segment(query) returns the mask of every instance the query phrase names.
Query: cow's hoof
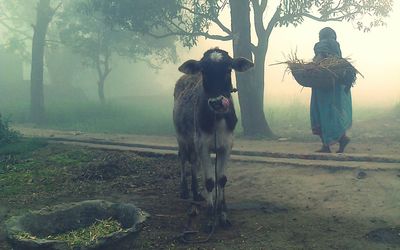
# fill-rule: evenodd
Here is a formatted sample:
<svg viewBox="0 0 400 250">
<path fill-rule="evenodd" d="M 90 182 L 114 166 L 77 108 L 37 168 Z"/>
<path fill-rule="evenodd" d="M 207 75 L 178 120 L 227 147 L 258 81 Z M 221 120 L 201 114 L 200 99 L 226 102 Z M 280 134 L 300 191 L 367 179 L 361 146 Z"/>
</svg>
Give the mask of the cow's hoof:
<svg viewBox="0 0 400 250">
<path fill-rule="evenodd" d="M 232 227 L 232 223 L 228 220 L 227 215 L 225 212 L 222 212 L 220 216 L 219 223 L 222 228 L 227 229 L 231 227 Z"/>
<path fill-rule="evenodd" d="M 220 226 L 225 229 L 228 229 L 232 227 L 232 222 L 231 224 L 230 220 L 226 219 L 224 220 L 220 220 Z"/>
<path fill-rule="evenodd" d="M 202 227 L 202 231 L 207 234 L 211 233 L 214 229 L 215 225 L 213 221 L 209 221 L 208 223 L 203 225 Z"/>
<path fill-rule="evenodd" d="M 196 201 L 203 201 L 206 199 L 200 194 L 202 193 L 194 193 L 193 196 L 193 200 Z"/>
<path fill-rule="evenodd" d="M 180 196 L 181 199 L 188 199 L 189 197 L 189 192 L 187 191 L 181 191 Z"/>
<path fill-rule="evenodd" d="M 192 204 L 189 209 L 188 212 L 188 216 L 193 217 L 197 216 L 198 214 L 199 216 L 200 211 L 199 213 L 199 209 L 196 205 Z"/>
</svg>

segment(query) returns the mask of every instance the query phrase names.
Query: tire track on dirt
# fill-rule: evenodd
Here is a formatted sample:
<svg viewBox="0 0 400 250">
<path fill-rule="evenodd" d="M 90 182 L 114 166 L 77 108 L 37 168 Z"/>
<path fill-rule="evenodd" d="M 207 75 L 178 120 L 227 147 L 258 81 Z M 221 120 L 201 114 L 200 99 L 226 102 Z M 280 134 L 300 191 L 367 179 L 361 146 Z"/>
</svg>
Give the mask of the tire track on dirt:
<svg viewBox="0 0 400 250">
<path fill-rule="evenodd" d="M 355 157 L 349 158 L 354 160 L 347 161 L 343 159 L 337 161 L 328 159 L 313 158 L 311 157 L 307 159 L 295 158 L 273 157 L 251 155 L 252 151 L 247 151 L 249 155 L 231 154 L 231 160 L 236 162 L 270 164 L 277 167 L 284 165 L 288 166 L 308 168 L 321 168 L 333 172 L 347 170 L 371 170 L 373 171 L 400 170 L 400 163 L 394 162 L 354 161 Z M 103 140 L 90 140 L 57 138 L 53 137 L 54 138 L 47 138 L 49 142 L 56 143 L 70 144 L 80 146 L 120 151 L 131 151 L 145 156 L 154 157 L 160 157 L 162 156 L 177 157 L 177 148 L 173 146 L 163 146 L 140 144 L 131 143 L 111 142 Z M 289 154 L 294 156 L 297 154 Z"/>
<path fill-rule="evenodd" d="M 383 157 L 382 156 L 360 155 L 338 154 L 311 154 L 289 153 L 276 152 L 264 151 L 250 151 L 233 149 L 231 155 L 257 157 L 264 157 L 275 158 L 292 159 L 315 160 L 333 161 L 360 162 L 390 163 L 400 163 L 400 158 L 391 157 L 387 156 Z M 178 146 L 158 145 L 137 143 L 133 143 L 119 142 L 100 139 L 78 139 L 74 138 L 54 137 L 48 137 L 47 140 L 57 141 L 62 142 L 62 141 L 73 142 L 87 143 L 105 145 L 122 146 L 140 148 L 148 149 L 165 150 L 178 151 Z"/>
</svg>

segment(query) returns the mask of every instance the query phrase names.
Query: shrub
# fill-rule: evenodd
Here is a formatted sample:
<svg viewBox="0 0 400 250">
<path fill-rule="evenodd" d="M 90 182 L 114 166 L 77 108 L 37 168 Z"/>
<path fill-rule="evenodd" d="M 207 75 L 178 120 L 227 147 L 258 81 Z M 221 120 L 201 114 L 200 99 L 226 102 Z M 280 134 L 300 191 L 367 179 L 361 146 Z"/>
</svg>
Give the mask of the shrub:
<svg viewBox="0 0 400 250">
<path fill-rule="evenodd" d="M 0 146 L 11 143 L 16 141 L 20 138 L 20 134 L 16 131 L 11 129 L 9 126 L 9 120 L 3 120 L 3 119 L 0 113 Z"/>
<path fill-rule="evenodd" d="M 396 104 L 394 108 L 394 112 L 395 116 L 400 117 L 400 102 Z"/>
</svg>

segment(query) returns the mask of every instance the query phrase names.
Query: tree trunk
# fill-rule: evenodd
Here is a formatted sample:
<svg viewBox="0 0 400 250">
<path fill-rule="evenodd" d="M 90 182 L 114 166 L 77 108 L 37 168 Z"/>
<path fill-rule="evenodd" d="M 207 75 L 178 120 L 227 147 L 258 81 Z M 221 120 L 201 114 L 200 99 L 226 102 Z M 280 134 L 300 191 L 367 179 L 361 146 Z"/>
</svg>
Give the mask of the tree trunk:
<svg viewBox="0 0 400 250">
<path fill-rule="evenodd" d="M 273 134 L 265 118 L 263 102 L 264 88 L 264 76 L 265 56 L 256 54 L 255 57 L 255 68 L 244 73 L 236 73 L 236 79 L 239 92 L 239 102 L 241 110 L 241 119 L 245 136 L 259 136 L 272 137 Z M 230 0 L 231 16 L 231 26 L 234 39 L 233 40 L 233 45 L 234 57 L 244 57 L 248 59 L 253 60 L 252 52 L 250 20 L 250 8 L 248 0 Z"/>
<path fill-rule="evenodd" d="M 45 121 L 44 94 L 43 79 L 44 62 L 44 58 L 45 40 L 48 27 L 50 21 L 52 16 L 50 6 L 50 0 L 40 0 L 40 1 L 37 7 L 37 16 L 36 23 L 34 27 L 34 31 L 32 43 L 32 52 L 31 75 L 31 113 L 30 113 L 32 122 L 37 124 L 44 123 Z"/>
<path fill-rule="evenodd" d="M 101 77 L 98 82 L 98 93 L 99 99 L 101 104 L 105 104 L 105 100 L 104 89 L 105 78 L 103 77 Z"/>
<path fill-rule="evenodd" d="M 105 104 L 104 84 L 106 79 L 111 72 L 112 70 L 110 66 L 110 62 L 111 54 L 110 54 L 108 49 L 106 49 L 105 52 L 103 60 L 102 59 L 102 55 L 100 54 L 99 53 L 96 57 L 96 66 L 99 79 L 98 84 L 98 93 L 101 104 Z"/>
</svg>

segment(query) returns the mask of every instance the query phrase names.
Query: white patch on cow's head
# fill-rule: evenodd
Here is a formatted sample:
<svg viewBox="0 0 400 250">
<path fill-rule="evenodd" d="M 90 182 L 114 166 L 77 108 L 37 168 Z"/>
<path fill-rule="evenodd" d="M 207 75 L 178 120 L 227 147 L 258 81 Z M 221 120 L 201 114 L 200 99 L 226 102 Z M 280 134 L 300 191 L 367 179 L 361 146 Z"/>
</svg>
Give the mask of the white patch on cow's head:
<svg viewBox="0 0 400 250">
<path fill-rule="evenodd" d="M 223 58 L 223 54 L 219 52 L 215 51 L 210 54 L 210 59 L 215 62 L 220 62 Z"/>
</svg>

